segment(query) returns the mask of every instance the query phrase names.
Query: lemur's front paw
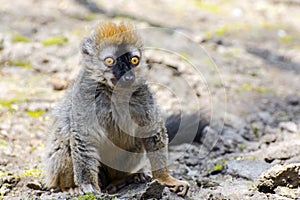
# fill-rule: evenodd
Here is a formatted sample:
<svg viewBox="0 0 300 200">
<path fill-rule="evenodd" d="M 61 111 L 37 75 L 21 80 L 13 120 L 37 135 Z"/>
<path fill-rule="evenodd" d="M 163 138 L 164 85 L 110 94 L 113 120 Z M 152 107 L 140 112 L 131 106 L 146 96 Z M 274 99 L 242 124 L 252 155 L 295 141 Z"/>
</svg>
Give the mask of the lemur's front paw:
<svg viewBox="0 0 300 200">
<path fill-rule="evenodd" d="M 151 177 L 146 174 L 142 172 L 141 173 L 137 173 L 132 176 L 132 181 L 135 183 L 145 183 L 150 181 L 151 179 Z"/>
<path fill-rule="evenodd" d="M 100 194 L 101 192 L 101 191 L 99 187 L 96 187 L 91 184 L 81 184 L 80 187 L 81 191 L 85 194 L 90 193 L 96 194 Z"/>
<path fill-rule="evenodd" d="M 67 189 L 65 192 L 67 192 L 71 194 L 86 194 L 88 193 L 99 194 L 101 193 L 100 189 L 95 187 L 91 184 L 83 184 L 77 187 Z"/>
<path fill-rule="evenodd" d="M 185 182 L 187 181 L 176 180 L 176 182 L 174 182 L 169 186 L 171 191 L 174 192 L 175 192 L 179 195 L 181 196 L 185 196 L 186 195 L 188 191 L 190 186 L 189 183 Z"/>
<path fill-rule="evenodd" d="M 161 183 L 170 188 L 171 191 L 177 193 L 177 195 L 184 196 L 186 195 L 189 189 L 190 185 L 185 181 L 178 180 L 172 177 L 173 176 L 169 176 L 163 179 L 158 179 Z"/>
</svg>

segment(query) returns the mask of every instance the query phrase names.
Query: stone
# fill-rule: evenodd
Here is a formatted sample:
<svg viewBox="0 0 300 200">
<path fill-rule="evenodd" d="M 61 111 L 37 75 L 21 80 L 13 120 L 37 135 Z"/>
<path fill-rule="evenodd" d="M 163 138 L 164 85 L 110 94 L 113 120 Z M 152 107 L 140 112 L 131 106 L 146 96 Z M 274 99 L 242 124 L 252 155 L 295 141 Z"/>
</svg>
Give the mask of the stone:
<svg viewBox="0 0 300 200">
<path fill-rule="evenodd" d="M 265 158 L 265 161 L 270 163 L 274 161 L 275 160 L 286 160 L 290 158 L 294 157 L 300 154 L 300 146 L 297 142 L 296 144 L 288 144 L 275 146 L 274 148 L 269 150 Z"/>
<path fill-rule="evenodd" d="M 4 185 L 0 187 L 0 191 L 1 197 L 3 194 L 3 196 L 10 192 L 11 189 L 10 188 L 5 186 L 6 185 Z"/>
<path fill-rule="evenodd" d="M 31 189 L 38 190 L 42 190 L 42 185 L 38 182 L 31 181 L 33 182 L 28 182 L 26 186 Z"/>
<path fill-rule="evenodd" d="M 261 120 L 266 124 L 272 124 L 274 121 L 274 117 L 268 112 L 258 112 L 258 115 Z"/>
<path fill-rule="evenodd" d="M 300 190 L 297 188 L 292 189 L 287 187 L 278 186 L 278 187 L 273 191 L 277 194 L 281 196 L 293 199 L 296 199 L 300 197 Z"/>
<path fill-rule="evenodd" d="M 298 188 L 300 185 L 300 163 L 292 163 L 294 164 L 282 165 L 276 165 L 269 169 L 261 175 L 257 182 L 257 187 L 260 192 L 269 193 L 275 193 L 275 189 L 279 186 L 281 186 L 291 188 Z"/>
<path fill-rule="evenodd" d="M 12 186 L 18 185 L 17 184 L 20 180 L 20 178 L 18 178 L 12 175 L 7 175 L 9 176 L 6 176 L 2 178 L 1 179 L 2 184 L 8 184 Z"/>
<path fill-rule="evenodd" d="M 227 168 L 226 172 L 232 176 L 244 178 L 252 181 L 256 181 L 260 176 L 263 172 L 271 167 L 271 165 L 262 161 L 250 160 L 232 160 L 227 163 Z"/>
<path fill-rule="evenodd" d="M 299 104 L 299 98 L 297 96 L 291 95 L 286 98 L 286 99 L 289 104 L 293 106 L 295 106 Z"/>
<path fill-rule="evenodd" d="M 294 122 L 288 121 L 290 122 L 280 122 L 279 126 L 281 130 L 285 130 L 292 133 L 296 133 L 298 132 L 298 128 L 296 124 Z"/>
<path fill-rule="evenodd" d="M 163 195 L 163 193 L 165 186 L 161 184 L 161 183 L 156 180 L 153 181 L 148 184 L 147 183 L 147 188 L 145 190 L 141 195 L 141 200 L 146 199 L 161 199 Z"/>
<path fill-rule="evenodd" d="M 278 137 L 276 134 L 269 134 L 262 136 L 260 142 L 261 143 L 263 144 L 264 143 L 268 145 L 272 143 L 276 142 L 276 141 Z"/>
<path fill-rule="evenodd" d="M 217 182 L 208 178 L 198 178 L 197 180 L 196 178 L 196 183 L 198 187 L 204 188 L 208 188 L 220 186 L 220 183 Z"/>
<path fill-rule="evenodd" d="M 53 89 L 53 90 L 57 90 L 58 91 L 66 89 L 68 85 L 67 81 L 60 79 L 56 78 L 52 78 L 51 82 Z"/>
<path fill-rule="evenodd" d="M 225 147 L 230 149 L 235 148 L 240 144 L 242 144 L 246 143 L 245 139 L 237 133 L 237 131 L 231 128 L 224 128 L 223 132 L 222 133 L 221 139 Z"/>
</svg>

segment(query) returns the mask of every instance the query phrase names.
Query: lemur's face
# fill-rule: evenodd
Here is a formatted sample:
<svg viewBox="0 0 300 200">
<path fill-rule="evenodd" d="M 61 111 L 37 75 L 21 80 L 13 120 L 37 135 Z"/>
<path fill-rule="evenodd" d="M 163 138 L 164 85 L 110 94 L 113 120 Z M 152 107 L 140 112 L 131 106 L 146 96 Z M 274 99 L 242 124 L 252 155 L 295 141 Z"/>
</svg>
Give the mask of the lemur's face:
<svg viewBox="0 0 300 200">
<path fill-rule="evenodd" d="M 139 38 L 132 28 L 131 26 L 122 24 L 118 25 L 112 24 L 105 24 L 98 27 L 97 31 L 89 38 L 84 43 L 82 47 L 82 51 L 84 62 L 93 79 L 107 85 L 111 88 L 115 88 L 117 85 L 121 87 L 127 87 L 134 83 L 136 76 L 135 72 L 137 67 L 141 64 L 141 42 Z"/>
<path fill-rule="evenodd" d="M 136 77 L 135 72 L 135 68 L 139 65 L 141 57 L 141 53 L 139 49 L 124 45 L 119 46 L 114 46 L 108 47 L 99 52 L 99 58 L 101 65 L 105 66 L 107 70 L 104 70 L 109 73 L 104 73 L 104 78 L 106 79 L 107 83 L 111 83 L 113 87 L 118 84 L 122 87 L 130 86 L 134 82 Z"/>
<path fill-rule="evenodd" d="M 114 88 L 117 84 L 121 87 L 128 87 L 134 82 L 136 77 L 135 70 L 139 66 L 141 59 L 141 50 L 135 47 L 128 45 L 109 45 L 104 48 L 98 49 L 92 54 L 88 54 L 86 51 L 85 59 L 89 64 L 88 68 L 92 73 L 92 78 L 99 82 L 107 84 L 109 87 Z"/>
</svg>

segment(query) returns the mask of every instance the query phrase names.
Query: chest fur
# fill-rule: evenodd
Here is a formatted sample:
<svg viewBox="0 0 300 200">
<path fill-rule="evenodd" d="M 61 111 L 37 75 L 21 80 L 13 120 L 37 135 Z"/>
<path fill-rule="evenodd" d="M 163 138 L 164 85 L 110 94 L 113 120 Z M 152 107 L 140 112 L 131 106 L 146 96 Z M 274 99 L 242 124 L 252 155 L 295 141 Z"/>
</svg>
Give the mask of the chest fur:
<svg viewBox="0 0 300 200">
<path fill-rule="evenodd" d="M 116 145 L 124 149 L 131 151 L 139 151 L 141 142 L 140 138 L 135 136 L 141 132 L 145 132 L 151 126 L 155 124 L 157 120 L 157 115 L 153 97 L 149 90 L 145 87 L 144 90 L 138 90 L 132 93 L 130 98 L 120 96 L 116 99 L 100 90 L 96 98 L 96 106 L 98 122 L 99 124 L 105 131 L 106 136 Z"/>
</svg>

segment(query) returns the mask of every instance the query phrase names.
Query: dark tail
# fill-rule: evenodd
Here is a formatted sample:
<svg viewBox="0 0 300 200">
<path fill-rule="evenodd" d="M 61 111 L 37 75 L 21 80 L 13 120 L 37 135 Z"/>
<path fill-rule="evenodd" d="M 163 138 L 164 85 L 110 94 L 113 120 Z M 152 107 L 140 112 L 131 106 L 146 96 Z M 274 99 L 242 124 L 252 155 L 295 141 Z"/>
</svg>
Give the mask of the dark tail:
<svg viewBox="0 0 300 200">
<path fill-rule="evenodd" d="M 184 115 L 176 114 L 172 115 L 168 117 L 167 118 L 165 123 L 167 130 L 170 144 L 180 144 L 185 143 L 196 142 L 200 143 L 202 138 L 205 127 L 209 126 L 209 122 L 203 116 L 198 113 L 194 112 L 196 113 L 188 114 L 182 114 Z"/>
</svg>

